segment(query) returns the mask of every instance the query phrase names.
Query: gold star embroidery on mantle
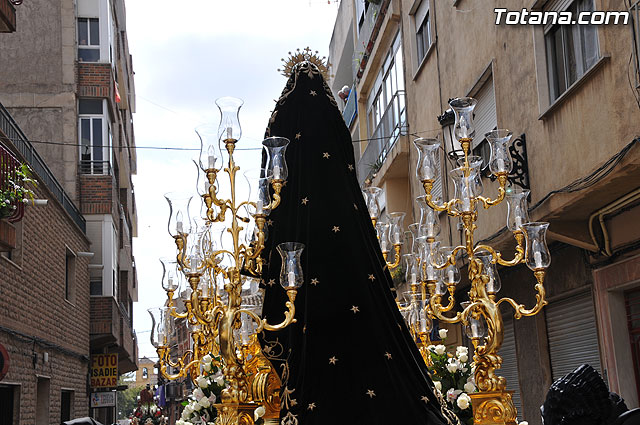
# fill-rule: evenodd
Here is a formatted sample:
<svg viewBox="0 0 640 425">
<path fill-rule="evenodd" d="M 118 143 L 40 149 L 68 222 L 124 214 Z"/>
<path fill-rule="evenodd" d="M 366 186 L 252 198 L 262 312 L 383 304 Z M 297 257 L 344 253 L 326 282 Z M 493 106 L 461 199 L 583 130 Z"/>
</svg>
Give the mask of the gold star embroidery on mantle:
<svg viewBox="0 0 640 425">
<path fill-rule="evenodd" d="M 371 398 L 372 398 L 377 395 L 375 393 L 372 389 L 368 389 L 366 393 L 366 395 L 367 395 Z"/>
<path fill-rule="evenodd" d="M 368 279 L 372 281 L 372 283 L 375 279 L 375 276 L 373 274 L 369 274 Z"/>
<path fill-rule="evenodd" d="M 333 226 L 332 231 L 335 233 L 339 232 L 340 230 L 339 226 Z"/>
<path fill-rule="evenodd" d="M 272 226 L 273 224 L 273 220 L 269 219 L 267 222 L 268 227 L 269 226 Z"/>
<path fill-rule="evenodd" d="M 312 90 L 311 89 L 310 94 L 311 96 L 315 96 L 317 95 L 316 91 Z"/>
<path fill-rule="evenodd" d="M 301 135 L 301 133 L 299 132 L 295 135 L 295 139 L 297 140 L 300 139 Z"/>
<path fill-rule="evenodd" d="M 302 205 L 307 205 L 308 201 L 309 201 L 307 197 L 306 197 L 302 199 L 301 202 Z"/>
<path fill-rule="evenodd" d="M 391 358 L 392 360 L 392 355 L 388 352 L 387 352 L 383 355 L 387 356 L 385 357 L 390 360 Z"/>
<path fill-rule="evenodd" d="M 354 203 L 353 205 L 355 210 L 358 210 L 358 208 L 356 204 Z"/>
<path fill-rule="evenodd" d="M 317 407 L 315 403 L 310 403 L 307 408 L 309 410 L 313 411 L 315 407 L 316 408 Z"/>
<path fill-rule="evenodd" d="M 275 284 L 275 279 L 270 279 L 267 284 L 271 287 Z"/>
<path fill-rule="evenodd" d="M 428 404 L 429 402 L 429 398 L 427 396 L 423 396 L 422 395 L 421 400 Z"/>
<path fill-rule="evenodd" d="M 351 171 L 355 170 L 354 169 L 354 165 L 352 164 L 348 164 L 348 169 Z"/>
<path fill-rule="evenodd" d="M 331 356 L 333 357 L 329 358 L 329 364 L 334 365 L 336 365 L 336 363 L 338 360 L 335 356 Z"/>
<path fill-rule="evenodd" d="M 310 283 L 311 285 L 316 286 L 319 282 L 320 281 L 316 278 L 313 278 Z"/>
<path fill-rule="evenodd" d="M 328 159 L 330 158 L 330 154 L 328 152 L 324 152 L 323 154 L 323 158 Z"/>
<path fill-rule="evenodd" d="M 349 310 L 353 311 L 354 314 L 358 313 L 360 311 L 358 306 L 355 306 L 355 305 Z"/>
</svg>

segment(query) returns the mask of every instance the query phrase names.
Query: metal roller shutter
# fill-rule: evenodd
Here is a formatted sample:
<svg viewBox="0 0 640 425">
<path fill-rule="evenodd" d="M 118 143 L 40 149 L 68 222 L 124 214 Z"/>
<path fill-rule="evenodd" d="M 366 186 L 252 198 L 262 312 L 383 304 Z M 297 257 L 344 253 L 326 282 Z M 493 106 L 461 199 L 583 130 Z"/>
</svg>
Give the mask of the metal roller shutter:
<svg viewBox="0 0 640 425">
<path fill-rule="evenodd" d="M 520 391 L 518 372 L 517 356 L 516 349 L 513 319 L 510 315 L 503 317 L 504 327 L 504 336 L 503 343 L 498 353 L 503 358 L 502 367 L 496 372 L 501 376 L 505 377 L 507 381 L 507 390 L 514 390 L 512 399 L 517 410 L 519 419 L 521 419 L 522 415 Z"/>
<path fill-rule="evenodd" d="M 475 95 L 477 102 L 474 113 L 475 136 L 472 143 L 472 148 L 474 148 L 480 144 L 485 138 L 485 133 L 489 132 L 497 127 L 496 103 L 492 75 L 482 86 Z"/>
<path fill-rule="evenodd" d="M 588 363 L 602 375 L 596 322 L 592 296 L 590 291 L 556 302 L 550 303 L 545 309 L 552 373 L 553 379 L 557 379 L 572 371 L 583 363 Z"/>
</svg>

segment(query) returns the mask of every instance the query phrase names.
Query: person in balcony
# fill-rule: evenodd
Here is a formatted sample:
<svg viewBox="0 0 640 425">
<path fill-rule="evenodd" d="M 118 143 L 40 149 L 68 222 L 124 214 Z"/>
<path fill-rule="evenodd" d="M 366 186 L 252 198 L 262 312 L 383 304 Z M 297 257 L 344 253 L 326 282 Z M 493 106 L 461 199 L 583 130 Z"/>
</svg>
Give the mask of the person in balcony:
<svg viewBox="0 0 640 425">
<path fill-rule="evenodd" d="M 284 425 L 347 424 L 387 425 L 394 424 L 428 425 L 460 423 L 433 385 L 424 362 L 402 318 L 391 290 L 393 283 L 381 253 L 356 175 L 356 165 L 351 137 L 335 101 L 317 66 L 307 60 L 295 65 L 269 122 L 267 136 L 287 137 L 291 140 L 286 152 L 289 176 L 282 193 L 282 204 L 269 215 L 263 280 L 266 289 L 263 314 L 271 324 L 282 321 L 286 296 L 278 284 L 281 262 L 275 247 L 285 241 L 301 242 L 306 246 L 302 256 L 305 283 L 299 290 L 295 305 L 297 322 L 278 332 L 265 332 L 263 344 L 265 352 L 279 372 L 282 381 L 280 423 Z"/>
</svg>

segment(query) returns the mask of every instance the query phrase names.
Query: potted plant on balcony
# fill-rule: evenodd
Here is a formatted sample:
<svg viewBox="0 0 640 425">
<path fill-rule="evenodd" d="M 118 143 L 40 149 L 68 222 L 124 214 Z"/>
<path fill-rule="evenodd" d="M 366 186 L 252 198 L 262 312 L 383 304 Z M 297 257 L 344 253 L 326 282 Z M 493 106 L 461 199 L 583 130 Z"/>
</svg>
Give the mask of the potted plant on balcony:
<svg viewBox="0 0 640 425">
<path fill-rule="evenodd" d="M 31 170 L 27 164 L 19 164 L 13 167 L 8 158 L 0 157 L 0 170 L 2 170 L 0 184 L 0 219 L 12 217 L 17 209 L 19 204 L 34 199 L 34 192 L 30 187 L 35 188 L 36 182 L 32 177 Z"/>
</svg>

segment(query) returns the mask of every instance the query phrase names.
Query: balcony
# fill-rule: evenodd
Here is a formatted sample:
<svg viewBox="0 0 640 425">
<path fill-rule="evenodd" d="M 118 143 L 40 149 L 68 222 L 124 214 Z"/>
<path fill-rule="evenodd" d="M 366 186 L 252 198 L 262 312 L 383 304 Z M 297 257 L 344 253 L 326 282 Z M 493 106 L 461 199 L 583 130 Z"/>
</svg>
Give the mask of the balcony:
<svg viewBox="0 0 640 425">
<path fill-rule="evenodd" d="M 374 132 L 370 136 L 368 144 L 357 165 L 357 174 L 359 182 L 362 182 L 381 168 L 387 156 L 401 135 L 406 135 L 408 128 L 406 112 L 406 96 L 404 91 L 397 91 L 387 106 Z"/>
<path fill-rule="evenodd" d="M 371 40 L 372 33 L 375 37 L 374 30 L 377 19 L 380 17 L 380 12 L 381 6 L 373 3 L 368 3 L 368 7 L 358 33 L 358 41 L 354 50 L 352 63 L 353 69 L 353 77 L 355 81 L 359 71 L 364 68 L 375 39 Z"/>
<path fill-rule="evenodd" d="M 348 128 L 350 129 L 351 125 L 357 114 L 357 96 L 355 83 L 351 89 L 348 96 L 345 107 L 342 113 L 343 117 Z"/>
<path fill-rule="evenodd" d="M 90 301 L 90 343 L 92 352 L 99 352 L 106 349 L 110 352 L 117 352 L 119 355 L 119 373 L 125 373 L 137 369 L 137 343 L 135 334 L 132 329 L 130 317 L 122 306 L 118 304 L 114 298 L 110 296 L 91 296 Z"/>
</svg>

